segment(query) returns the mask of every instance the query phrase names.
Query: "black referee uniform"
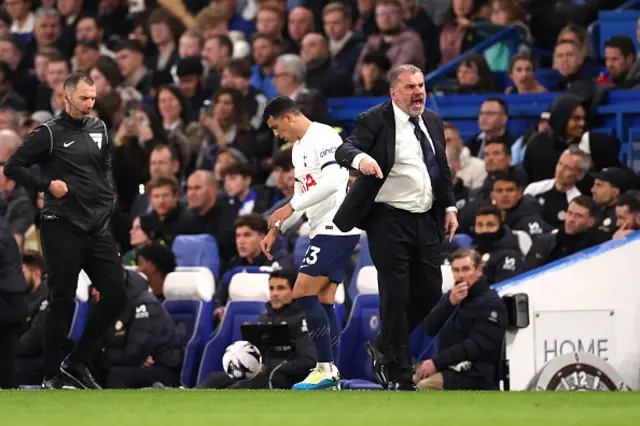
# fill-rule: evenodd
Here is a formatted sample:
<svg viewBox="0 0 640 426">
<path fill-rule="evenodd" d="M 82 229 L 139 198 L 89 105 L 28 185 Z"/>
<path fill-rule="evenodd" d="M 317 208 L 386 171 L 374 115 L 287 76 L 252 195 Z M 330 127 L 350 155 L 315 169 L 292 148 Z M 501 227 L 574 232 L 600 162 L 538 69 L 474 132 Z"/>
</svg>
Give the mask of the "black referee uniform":
<svg viewBox="0 0 640 426">
<path fill-rule="evenodd" d="M 47 268 L 50 293 L 50 310 L 47 320 L 44 346 L 45 380 L 59 376 L 61 370 L 60 355 L 74 312 L 74 301 L 79 272 L 83 268 L 101 294 L 101 299 L 86 323 L 83 335 L 61 369 L 70 376 L 93 379 L 84 366 L 90 358 L 94 346 L 116 319 L 125 304 L 126 298 L 122 267 L 115 242 L 110 232 L 109 222 L 113 211 L 114 195 L 111 166 L 111 147 L 104 122 L 94 117 L 76 119 L 63 111 L 60 115 L 36 128 L 12 156 L 5 167 L 5 175 L 23 186 L 45 192 L 45 202 L 41 214 L 41 240 Z M 59 199 L 48 192 L 52 180 L 63 180 L 67 185 L 69 192 Z M 95 387 L 89 385 L 83 379 L 82 387 Z M 40 170 L 36 172 L 31 166 L 37 164 Z M 69 369 L 76 374 L 68 374 Z"/>
</svg>

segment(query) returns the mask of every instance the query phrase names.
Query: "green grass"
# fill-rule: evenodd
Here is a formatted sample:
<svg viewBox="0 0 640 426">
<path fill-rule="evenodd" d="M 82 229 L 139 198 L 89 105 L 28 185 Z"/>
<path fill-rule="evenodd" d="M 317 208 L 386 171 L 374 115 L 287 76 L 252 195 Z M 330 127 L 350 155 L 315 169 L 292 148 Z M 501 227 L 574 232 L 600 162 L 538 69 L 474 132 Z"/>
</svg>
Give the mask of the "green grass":
<svg viewBox="0 0 640 426">
<path fill-rule="evenodd" d="M 223 426 L 292 426 L 308 424 L 333 426 L 348 425 L 385 425 L 389 426 L 432 425 L 458 426 L 463 425 L 514 426 L 589 425 L 619 426 L 640 424 L 640 393 L 589 392 L 571 393 L 476 393 L 448 392 L 434 393 L 420 392 L 412 393 L 351 391 L 335 392 L 217 391 L 142 390 L 135 391 L 0 391 L 0 425 L 5 426 L 74 426 L 128 426 L 183 426 L 200 425 Z"/>
</svg>

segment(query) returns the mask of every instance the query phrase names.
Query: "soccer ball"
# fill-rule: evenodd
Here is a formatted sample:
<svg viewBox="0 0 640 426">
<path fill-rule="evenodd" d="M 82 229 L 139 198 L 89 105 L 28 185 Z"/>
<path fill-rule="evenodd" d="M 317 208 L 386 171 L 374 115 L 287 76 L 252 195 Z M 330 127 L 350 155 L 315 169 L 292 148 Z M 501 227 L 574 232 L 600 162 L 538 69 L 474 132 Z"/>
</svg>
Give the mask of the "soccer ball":
<svg viewBox="0 0 640 426">
<path fill-rule="evenodd" d="M 225 372 L 230 378 L 237 380 L 246 380 L 254 378 L 260 372 L 262 365 L 262 357 L 258 348 L 254 345 L 246 341 L 237 341 L 227 347 L 222 359 L 222 365 Z"/>
</svg>

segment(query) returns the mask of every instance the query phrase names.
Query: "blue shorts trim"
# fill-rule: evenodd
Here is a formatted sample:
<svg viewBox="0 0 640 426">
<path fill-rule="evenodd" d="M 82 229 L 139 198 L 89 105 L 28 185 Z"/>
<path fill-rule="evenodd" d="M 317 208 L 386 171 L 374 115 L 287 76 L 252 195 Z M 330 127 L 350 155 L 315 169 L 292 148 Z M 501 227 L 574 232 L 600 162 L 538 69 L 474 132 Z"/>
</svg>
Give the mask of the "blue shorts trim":
<svg viewBox="0 0 640 426">
<path fill-rule="evenodd" d="M 328 235 L 316 235 L 310 242 L 301 264 L 299 272 L 311 276 L 320 276 L 328 277 L 330 281 L 338 284 L 344 281 L 346 269 L 350 263 L 353 252 L 360 239 L 360 235 L 348 235 L 344 236 Z"/>
</svg>

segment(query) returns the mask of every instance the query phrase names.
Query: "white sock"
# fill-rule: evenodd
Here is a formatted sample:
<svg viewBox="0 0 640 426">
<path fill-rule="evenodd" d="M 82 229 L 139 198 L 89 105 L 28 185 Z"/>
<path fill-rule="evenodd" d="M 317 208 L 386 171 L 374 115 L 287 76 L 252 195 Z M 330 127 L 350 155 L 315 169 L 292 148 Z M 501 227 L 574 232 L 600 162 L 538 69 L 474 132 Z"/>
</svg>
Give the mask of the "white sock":
<svg viewBox="0 0 640 426">
<path fill-rule="evenodd" d="M 332 371 L 333 362 L 319 362 L 318 361 L 317 366 L 321 371 L 328 372 Z"/>
</svg>

